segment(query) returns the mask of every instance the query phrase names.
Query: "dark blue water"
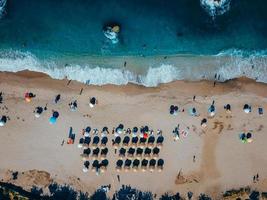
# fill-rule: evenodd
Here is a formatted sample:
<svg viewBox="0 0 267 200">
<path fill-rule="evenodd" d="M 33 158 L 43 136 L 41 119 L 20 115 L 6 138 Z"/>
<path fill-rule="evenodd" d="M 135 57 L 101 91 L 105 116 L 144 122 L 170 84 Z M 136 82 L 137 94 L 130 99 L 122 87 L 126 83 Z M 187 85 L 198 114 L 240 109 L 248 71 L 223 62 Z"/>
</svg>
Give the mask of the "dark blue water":
<svg viewBox="0 0 267 200">
<path fill-rule="evenodd" d="M 222 80 L 226 80 L 244 75 L 267 83 L 267 0 L 231 0 L 230 9 L 222 15 L 213 17 L 200 5 L 200 0 L 49 0 L 7 0 L 5 12 L 1 11 L 1 2 L 6 0 L 0 0 L 0 12 L 4 14 L 0 22 L 0 71 L 18 71 L 27 69 L 47 73 L 53 77 L 61 79 L 65 77 L 92 84 L 125 84 L 129 82 L 138 83 L 147 86 L 155 86 L 160 83 L 164 83 L 179 79 L 196 80 L 203 79 L 212 79 L 215 73 L 220 73 Z M 106 39 L 103 34 L 103 26 L 109 23 L 117 23 L 121 26 L 120 41 L 116 46 Z M 125 58 L 128 64 L 126 69 L 122 69 Z M 163 54 L 168 56 L 168 59 L 163 59 Z M 168 55 L 179 55 L 171 58 Z M 127 60 L 124 56 L 130 56 Z"/>
<path fill-rule="evenodd" d="M 263 50 L 267 49 L 267 1 L 263 0 L 232 0 L 230 11 L 221 16 L 217 16 L 215 20 L 208 15 L 200 5 L 199 0 L 84 0 L 9 0 L 7 7 L 7 14 L 0 22 L 0 49 L 5 49 L 9 48 L 29 51 L 39 56 L 49 56 L 57 54 L 114 55 L 130 55 L 179 54 L 187 53 L 190 54 L 216 54 L 221 51 L 229 49 L 256 50 Z M 117 45 L 112 45 L 104 38 L 102 30 L 104 24 L 110 22 L 115 22 L 121 25 L 121 43 Z"/>
</svg>

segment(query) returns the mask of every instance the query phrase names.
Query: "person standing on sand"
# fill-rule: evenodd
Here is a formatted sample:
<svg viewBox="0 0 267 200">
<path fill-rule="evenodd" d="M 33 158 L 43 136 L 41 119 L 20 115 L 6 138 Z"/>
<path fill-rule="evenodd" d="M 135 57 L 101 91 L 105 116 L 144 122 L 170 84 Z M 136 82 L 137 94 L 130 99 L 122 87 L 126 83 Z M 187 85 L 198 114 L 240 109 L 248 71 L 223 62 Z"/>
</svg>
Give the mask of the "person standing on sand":
<svg viewBox="0 0 267 200">
<path fill-rule="evenodd" d="M 259 174 L 257 172 L 256 177 L 256 181 L 259 181 Z"/>
<path fill-rule="evenodd" d="M 120 175 L 117 175 L 118 182 L 120 183 Z"/>
<path fill-rule="evenodd" d="M 4 103 L 3 102 L 3 96 L 2 98 L 3 93 L 1 91 L 0 93 L 0 104 Z"/>
<path fill-rule="evenodd" d="M 194 154 L 193 158 L 193 162 L 195 162 L 196 156 Z"/>
<path fill-rule="evenodd" d="M 57 104 L 61 97 L 61 95 L 59 93 L 55 98 L 55 103 Z"/>
</svg>

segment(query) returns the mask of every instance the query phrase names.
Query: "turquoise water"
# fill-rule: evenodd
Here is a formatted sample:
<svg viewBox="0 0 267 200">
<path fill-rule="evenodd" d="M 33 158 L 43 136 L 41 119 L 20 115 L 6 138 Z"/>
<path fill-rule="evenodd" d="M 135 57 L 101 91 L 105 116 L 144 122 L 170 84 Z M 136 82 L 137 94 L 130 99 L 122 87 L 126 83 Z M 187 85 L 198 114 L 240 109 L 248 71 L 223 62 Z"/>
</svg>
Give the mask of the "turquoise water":
<svg viewBox="0 0 267 200">
<path fill-rule="evenodd" d="M 40 66 L 26 66 L 38 64 L 47 69 L 64 66 L 63 59 L 74 59 L 78 57 L 87 58 L 91 56 L 145 56 L 182 54 L 197 56 L 201 55 L 210 56 L 224 52 L 224 55 L 234 55 L 238 51 L 241 56 L 250 57 L 253 53 L 253 60 L 257 56 L 265 56 L 267 47 L 267 14 L 266 10 L 267 0 L 231 0 L 230 10 L 223 15 L 212 18 L 200 5 L 199 0 L 104 0 L 30 0 L 9 0 L 5 8 L 6 13 L 0 21 L 0 70 L 9 70 L 12 59 L 15 65 L 19 65 L 16 69 L 28 68 L 40 70 Z M 120 43 L 116 45 L 111 44 L 104 36 L 102 31 L 104 24 L 114 22 L 121 26 Z M 87 63 L 75 69 L 94 68 L 100 65 Z M 72 72 L 79 63 L 73 63 L 67 63 L 72 65 Z M 102 64 L 100 67 L 108 68 Z"/>
</svg>

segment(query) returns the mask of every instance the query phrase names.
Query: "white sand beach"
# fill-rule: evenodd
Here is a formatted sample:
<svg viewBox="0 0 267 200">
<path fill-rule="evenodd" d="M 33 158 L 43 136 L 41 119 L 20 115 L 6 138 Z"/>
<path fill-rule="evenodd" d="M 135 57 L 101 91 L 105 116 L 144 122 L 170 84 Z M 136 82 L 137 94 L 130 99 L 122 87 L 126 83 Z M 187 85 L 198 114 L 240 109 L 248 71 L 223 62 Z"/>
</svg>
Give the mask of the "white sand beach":
<svg viewBox="0 0 267 200">
<path fill-rule="evenodd" d="M 267 85 L 243 78 L 222 83 L 218 83 L 213 88 L 213 82 L 203 81 L 196 82 L 178 81 L 150 88 L 129 84 L 125 86 L 115 86 L 111 85 L 99 86 L 88 86 L 72 80 L 68 86 L 68 80 L 55 80 L 43 74 L 25 71 L 17 73 L 0 72 L 0 89 L 3 93 L 3 102 L 0 106 L 0 116 L 5 115 L 10 118 L 4 127 L 0 127 L 0 178 L 4 181 L 16 184 L 28 189 L 35 185 L 45 188 L 53 180 L 63 184 L 69 184 L 78 190 L 91 192 L 103 185 L 111 184 L 111 193 L 117 190 L 123 184 L 160 195 L 166 192 L 180 192 L 183 196 L 190 190 L 196 195 L 204 192 L 215 198 L 220 198 L 221 193 L 229 189 L 248 186 L 261 190 L 267 189 L 267 166 L 266 125 L 266 113 L 258 115 L 258 106 L 267 111 Z M 141 127 L 147 125 L 155 131 L 161 129 L 165 139 L 159 155 L 165 161 L 163 171 L 145 172 L 140 171 L 116 172 L 115 164 L 119 157 L 114 153 L 111 140 L 115 137 L 109 133 L 107 146 L 109 150 L 107 157 L 109 164 L 106 172 L 97 176 L 91 169 L 92 160 L 90 159 L 89 173 L 82 172 L 83 162 L 80 156 L 83 150 L 76 148 L 83 130 L 87 126 L 101 130 L 106 125 L 110 131 L 120 123 L 124 124 L 125 128 Z M 188 136 L 177 141 L 173 139 L 172 131 L 179 123 L 181 129 L 189 129 Z M 239 136 L 241 132 L 251 132 L 253 141 L 245 144 L 240 141 Z M 39 118 L 35 118 L 33 111 L 36 106 L 44 106 L 47 104 L 48 109 Z M 48 124 L 52 109 L 58 111 L 60 115 L 55 125 Z M 71 126 L 76 135 L 75 144 L 67 144 L 68 133 Z M 208 116 L 208 108 L 214 99 L 217 113 L 213 118 Z M 178 105 L 180 112 L 175 116 L 169 114 L 169 105 Z M 30 103 L 25 102 L 24 97 L 25 92 L 31 92 L 37 95 Z M 78 111 L 71 112 L 68 105 L 72 100 L 78 100 Z M 89 108 L 89 97 L 96 97 L 99 103 L 93 108 Z M 244 103 L 252 106 L 252 112 L 248 114 L 242 111 Z M 195 107 L 200 115 L 195 117 L 189 115 L 188 109 Z M 224 110 L 225 104 L 231 104 L 232 110 L 231 115 Z M 10 170 L 19 172 L 18 178 L 13 181 Z M 201 127 L 200 123 L 204 117 L 208 120 L 206 128 Z M 53 101 L 57 94 L 61 94 L 61 100 L 57 105 Z M 253 178 L 258 172 L 260 181 L 253 183 Z M 45 171 L 41 173 L 28 170 L 34 170 Z M 120 174 L 120 183 L 116 178 Z M 80 88 L 84 89 L 80 96 Z M 66 141 L 61 147 L 62 140 Z M 196 100 L 192 101 L 195 94 Z"/>
</svg>

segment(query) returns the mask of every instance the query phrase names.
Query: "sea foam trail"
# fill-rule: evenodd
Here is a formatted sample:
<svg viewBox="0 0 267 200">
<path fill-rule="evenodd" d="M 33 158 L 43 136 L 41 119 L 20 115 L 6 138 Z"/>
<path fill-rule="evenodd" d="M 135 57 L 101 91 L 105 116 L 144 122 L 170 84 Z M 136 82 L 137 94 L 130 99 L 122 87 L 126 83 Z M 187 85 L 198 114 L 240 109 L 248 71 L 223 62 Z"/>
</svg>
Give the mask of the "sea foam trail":
<svg viewBox="0 0 267 200">
<path fill-rule="evenodd" d="M 7 0 L 0 0 L 0 19 L 3 17 L 6 12 L 6 8 Z"/>
<path fill-rule="evenodd" d="M 230 6 L 231 0 L 222 0 L 218 1 L 212 0 L 200 0 L 200 3 L 203 8 L 207 11 L 210 16 L 215 17 L 218 15 L 221 15 L 230 10 Z"/>
<path fill-rule="evenodd" d="M 69 64 L 63 67 L 58 65 L 53 61 L 42 61 L 30 53 L 24 53 L 17 51 L 10 51 L 8 52 L 0 53 L 0 71 L 5 71 L 14 72 L 26 70 L 41 72 L 45 73 L 56 79 L 62 79 L 66 77 L 69 79 L 76 80 L 87 84 L 98 85 L 112 84 L 117 85 L 124 85 L 128 83 L 133 83 L 143 85 L 147 87 L 155 87 L 162 83 L 166 83 L 178 80 L 190 80 L 195 81 L 204 79 L 209 80 L 213 80 L 215 72 L 220 75 L 220 81 L 223 81 L 243 76 L 249 77 L 258 81 L 267 83 L 267 57 L 263 55 L 264 56 L 253 55 L 245 57 L 238 55 L 225 57 L 225 52 L 220 55 L 212 56 L 212 63 L 209 67 L 206 63 L 211 63 L 210 59 L 196 67 L 195 63 L 191 63 L 192 58 L 188 58 L 188 63 L 182 65 L 182 62 L 165 63 L 161 63 L 145 68 L 142 73 L 138 73 L 120 68 L 108 68 L 95 65 L 94 66 L 87 64 L 88 65 Z"/>
</svg>

